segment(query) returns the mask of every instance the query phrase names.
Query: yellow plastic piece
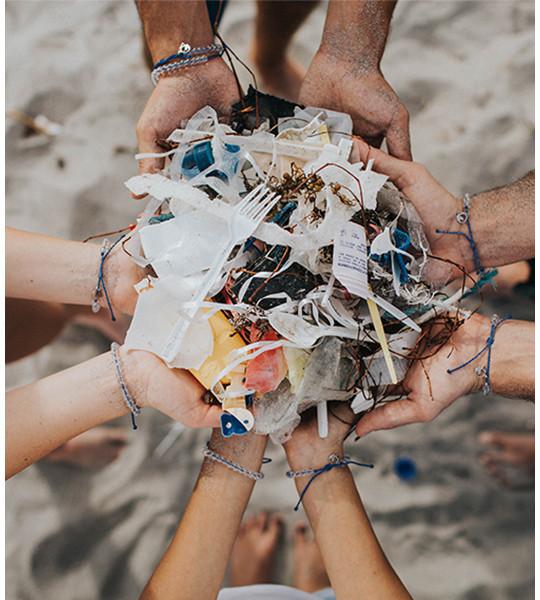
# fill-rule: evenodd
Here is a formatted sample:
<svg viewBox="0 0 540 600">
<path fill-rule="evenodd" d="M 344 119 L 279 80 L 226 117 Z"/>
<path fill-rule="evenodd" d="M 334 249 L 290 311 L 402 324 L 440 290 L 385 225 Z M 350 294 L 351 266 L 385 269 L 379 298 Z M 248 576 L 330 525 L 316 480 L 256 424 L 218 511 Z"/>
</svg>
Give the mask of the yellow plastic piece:
<svg viewBox="0 0 540 600">
<path fill-rule="evenodd" d="M 222 312 L 220 311 L 208 319 L 213 332 L 214 342 L 214 349 L 212 355 L 207 358 L 203 364 L 198 370 L 190 369 L 190 371 L 203 386 L 208 389 L 216 377 L 226 366 L 228 362 L 227 358 L 230 352 L 243 347 L 246 345 L 241 337 L 234 329 Z M 222 380 L 222 383 L 230 383 L 228 376 Z"/>
<path fill-rule="evenodd" d="M 382 349 L 388 371 L 393 385 L 398 383 L 397 377 L 384 330 L 378 307 L 376 303 L 371 299 L 367 299 L 368 308 L 374 325 L 377 337 Z"/>
</svg>

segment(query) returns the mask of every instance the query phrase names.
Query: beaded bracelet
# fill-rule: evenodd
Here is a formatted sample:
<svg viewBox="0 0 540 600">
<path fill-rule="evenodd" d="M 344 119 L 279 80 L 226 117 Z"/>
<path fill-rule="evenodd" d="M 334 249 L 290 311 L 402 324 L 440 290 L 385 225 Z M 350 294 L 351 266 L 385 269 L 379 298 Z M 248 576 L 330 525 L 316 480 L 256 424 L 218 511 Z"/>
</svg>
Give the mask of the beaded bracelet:
<svg viewBox="0 0 540 600">
<path fill-rule="evenodd" d="M 490 377 L 491 369 L 492 347 L 494 343 L 497 329 L 506 321 L 511 319 L 510 315 L 500 318 L 498 315 L 494 314 L 491 320 L 491 326 L 490 333 L 483 348 L 470 359 L 461 365 L 451 369 L 447 369 L 447 373 L 451 374 L 467 366 L 482 356 L 487 351 L 487 362 L 485 367 L 476 367 L 475 370 L 476 375 L 484 377 L 484 381 L 482 389 L 483 394 L 486 395 L 491 392 L 491 386 Z"/>
<path fill-rule="evenodd" d="M 208 459 L 223 465 L 233 471 L 244 476 L 256 481 L 258 481 L 264 478 L 264 474 L 261 472 L 252 471 L 238 464 L 227 459 L 214 451 L 209 446 L 208 442 L 203 452 L 203 456 Z"/>
<path fill-rule="evenodd" d="M 295 479 L 297 478 L 311 475 L 310 479 L 300 494 L 299 498 L 294 510 L 298 511 L 304 496 L 312 483 L 318 476 L 335 468 L 342 468 L 352 464 L 358 466 L 373 468 L 374 464 L 361 463 L 353 460 L 346 456 L 340 457 L 336 454 L 331 454 L 328 458 L 328 463 L 322 467 L 313 469 L 306 469 L 298 471 L 288 471 L 285 475 L 289 478 Z"/>
<path fill-rule="evenodd" d="M 164 75 L 174 71 L 194 66 L 208 62 L 213 59 L 220 57 L 223 53 L 223 47 L 215 45 L 215 49 L 205 53 L 206 54 L 185 57 L 180 60 L 174 59 L 174 61 L 165 62 L 161 65 L 154 68 L 151 73 L 151 79 L 154 85 L 156 85 L 160 78 Z"/>
<path fill-rule="evenodd" d="M 114 362 L 115 372 L 122 394 L 125 404 L 130 409 L 132 425 L 133 431 L 138 429 L 135 418 L 137 416 L 141 413 L 141 408 L 138 406 L 128 390 L 122 371 L 121 364 L 118 352 L 119 346 L 115 341 L 111 345 L 111 354 Z"/>
<path fill-rule="evenodd" d="M 221 53 L 223 52 L 223 46 L 214 43 L 206 46 L 193 48 L 186 42 L 182 42 L 179 47 L 176 53 L 173 54 L 160 60 L 153 65 L 152 70 L 156 69 L 168 63 L 177 59 L 183 59 L 204 54 Z"/>
</svg>

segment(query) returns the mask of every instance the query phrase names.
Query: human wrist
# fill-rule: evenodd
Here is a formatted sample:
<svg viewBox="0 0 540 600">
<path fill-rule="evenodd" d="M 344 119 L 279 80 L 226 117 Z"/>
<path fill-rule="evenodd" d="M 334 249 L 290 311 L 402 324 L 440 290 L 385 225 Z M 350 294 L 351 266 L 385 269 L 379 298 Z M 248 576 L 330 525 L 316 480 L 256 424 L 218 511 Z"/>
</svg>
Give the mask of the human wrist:
<svg viewBox="0 0 540 600">
<path fill-rule="evenodd" d="M 496 332 L 492 351 L 490 381 L 492 391 L 505 397 L 534 398 L 534 323 L 516 320 L 508 320 L 501 324 Z"/>
<path fill-rule="evenodd" d="M 431 234 L 431 253 L 434 257 L 442 259 L 449 265 L 447 279 L 451 281 L 461 278 L 466 274 L 473 272 L 475 267 L 471 246 L 464 235 L 453 235 L 445 232 L 459 232 L 468 235 L 467 226 L 457 221 L 457 215 L 463 212 L 463 200 L 452 195 L 448 194 L 448 201 L 440 207 L 441 211 L 437 226 Z M 444 269 L 444 265 L 437 266 Z M 470 280 L 466 282 L 470 287 Z"/>
<path fill-rule="evenodd" d="M 209 448 L 222 456 L 226 459 L 236 463 L 252 471 L 259 471 L 262 465 L 264 454 L 268 441 L 268 435 L 261 435 L 250 432 L 242 436 L 233 436 L 229 438 L 224 438 L 221 433 L 220 429 L 214 429 L 209 444 Z"/>
<path fill-rule="evenodd" d="M 213 39 L 213 33 L 207 10 L 206 3 L 198 0 L 184 0 L 180 2 L 174 0 L 157 2 L 153 0 L 136 0 L 144 30 L 145 38 L 154 63 L 163 58 L 177 51 L 181 43 L 186 41 L 191 47 L 211 45 Z"/>
<path fill-rule="evenodd" d="M 332 456 L 344 457 L 343 445 L 338 443 L 328 444 L 316 444 L 307 448 L 296 448 L 289 445 L 284 446 L 288 463 L 291 470 L 295 471 L 299 471 L 307 469 L 316 469 L 325 466 L 330 460 Z M 317 440 L 321 442 L 324 440 Z"/>
</svg>

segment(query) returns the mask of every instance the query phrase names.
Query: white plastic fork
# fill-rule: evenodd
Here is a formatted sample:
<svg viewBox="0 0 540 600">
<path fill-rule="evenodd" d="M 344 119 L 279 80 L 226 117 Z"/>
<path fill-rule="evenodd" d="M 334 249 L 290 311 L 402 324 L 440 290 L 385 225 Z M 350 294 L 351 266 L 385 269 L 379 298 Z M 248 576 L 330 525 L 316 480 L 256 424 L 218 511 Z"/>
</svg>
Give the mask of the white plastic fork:
<svg viewBox="0 0 540 600">
<path fill-rule="evenodd" d="M 213 263 L 204 278 L 197 295 L 194 299 L 194 305 L 187 313 L 185 317 L 177 321 L 169 336 L 165 349 L 164 358 L 171 363 L 180 350 L 181 344 L 188 328 L 203 301 L 215 282 L 227 258 L 236 245 L 250 237 L 273 207 L 277 204 L 281 196 L 267 188 L 264 184 L 260 184 L 244 197 L 241 202 L 234 206 L 229 224 L 230 234 L 228 244 L 222 253 L 217 255 Z"/>
</svg>

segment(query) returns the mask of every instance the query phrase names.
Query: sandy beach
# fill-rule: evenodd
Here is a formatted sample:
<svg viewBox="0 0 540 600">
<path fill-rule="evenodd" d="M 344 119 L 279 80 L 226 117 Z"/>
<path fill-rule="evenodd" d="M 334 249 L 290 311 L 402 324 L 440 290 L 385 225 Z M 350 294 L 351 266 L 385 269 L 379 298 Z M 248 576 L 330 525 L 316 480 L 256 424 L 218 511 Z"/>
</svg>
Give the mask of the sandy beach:
<svg viewBox="0 0 540 600">
<path fill-rule="evenodd" d="M 58 138 L 36 146 L 20 124 L 8 119 L 6 143 L 6 224 L 11 226 L 77 240 L 131 223 L 143 206 L 131 199 L 122 182 L 136 173 L 134 126 L 152 88 L 144 63 L 140 27 L 134 3 L 129 0 L 34 1 L 8 0 L 6 7 L 6 108 L 44 115 L 64 126 Z M 375 464 L 375 469 L 355 472 L 356 482 L 383 547 L 414 598 L 421 600 L 526 600 L 534 596 L 534 494 L 531 490 L 511 491 L 500 488 L 479 465 L 477 433 L 489 428 L 517 431 L 533 430 L 534 407 L 527 402 L 475 395 L 457 402 L 433 423 L 373 434 L 348 448 L 353 456 Z M 186 431 L 162 458 L 154 451 L 172 424 L 165 416 L 146 411 L 120 459 L 101 471 L 89 472 L 41 462 L 13 478 L 6 487 L 6 597 L 10 600 L 130 600 L 138 596 L 173 533 L 196 477 L 207 432 Z M 533 1 L 406 1 L 398 3 L 382 69 L 410 111 L 413 154 L 453 193 L 475 192 L 506 183 L 534 168 L 534 10 Z M 7 367 L 7 387 L 15 387 L 87 359 L 108 349 L 108 341 L 93 330 L 72 326 L 41 352 Z M 249 509 L 281 511 L 289 527 L 303 514 L 293 512 L 296 496 L 293 483 L 285 478 L 286 466 L 282 449 L 271 445 L 265 482 L 256 487 Z M 247 61 L 255 3 L 231 0 L 220 28 L 225 39 Z M 326 7 L 323 2 L 311 15 L 294 40 L 292 52 L 306 67 L 320 40 Z M 534 303 L 523 299 L 518 302 L 486 301 L 482 312 L 510 311 L 515 318 L 534 319 Z M 411 484 L 400 481 L 392 470 L 394 459 L 403 454 L 416 460 L 420 474 Z M 286 539 L 280 557 L 280 582 L 290 582 Z"/>
</svg>

